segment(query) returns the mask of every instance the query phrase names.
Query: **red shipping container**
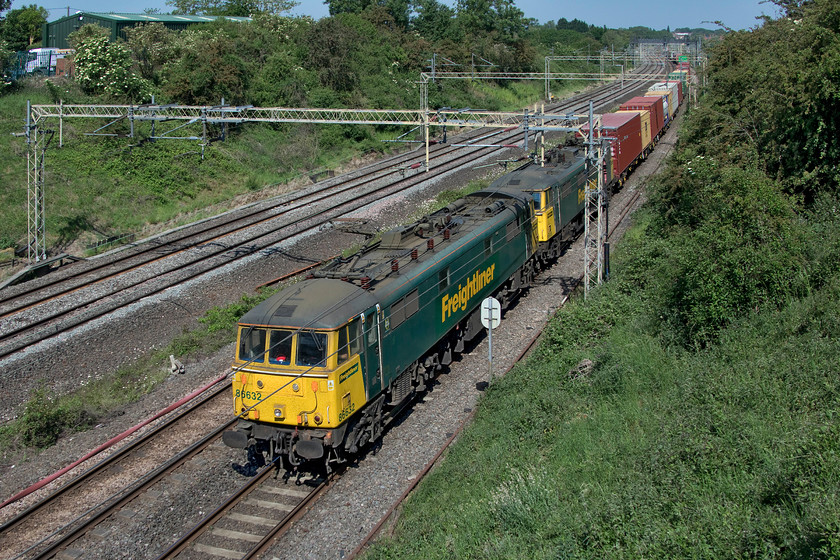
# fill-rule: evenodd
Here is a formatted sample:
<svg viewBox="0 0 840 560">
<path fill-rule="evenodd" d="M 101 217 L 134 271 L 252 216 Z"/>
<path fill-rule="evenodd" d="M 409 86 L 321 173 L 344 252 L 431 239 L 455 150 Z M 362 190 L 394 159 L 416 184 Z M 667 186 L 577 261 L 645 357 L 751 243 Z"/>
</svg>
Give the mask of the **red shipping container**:
<svg viewBox="0 0 840 560">
<path fill-rule="evenodd" d="M 641 132 L 641 119 L 638 113 L 608 113 L 601 116 L 601 132 L 603 137 L 609 138 L 610 142 L 614 176 L 618 177 L 627 170 L 630 165 L 640 156 L 643 150 Z M 584 135 L 588 134 L 588 123 L 581 130 Z"/>
<path fill-rule="evenodd" d="M 651 133 L 653 138 L 657 138 L 662 130 L 665 123 L 663 97 L 645 97 L 639 96 L 631 99 L 621 105 L 619 110 L 623 111 L 628 110 L 646 110 L 650 111 L 651 117 Z"/>
</svg>

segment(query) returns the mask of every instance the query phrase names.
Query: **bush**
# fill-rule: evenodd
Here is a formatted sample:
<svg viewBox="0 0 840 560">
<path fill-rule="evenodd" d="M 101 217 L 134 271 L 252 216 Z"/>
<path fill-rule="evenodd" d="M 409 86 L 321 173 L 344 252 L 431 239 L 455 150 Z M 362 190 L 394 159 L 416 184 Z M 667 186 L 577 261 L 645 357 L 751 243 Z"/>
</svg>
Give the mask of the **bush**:
<svg viewBox="0 0 840 560">
<path fill-rule="evenodd" d="M 65 431 L 70 430 L 78 431 L 89 427 L 94 422 L 94 416 L 84 407 L 67 406 L 67 402 L 57 398 L 46 389 L 42 387 L 34 391 L 30 399 L 25 405 L 21 416 L 11 424 L 3 426 L 1 433 L 4 440 L 20 445 L 44 448 L 52 446 Z"/>
<path fill-rule="evenodd" d="M 80 37 L 76 42 L 76 52 L 74 56 L 77 83 L 88 93 L 101 94 L 114 98 L 140 102 L 151 94 L 151 86 L 149 82 L 137 76 L 132 70 L 132 62 L 128 48 L 124 44 L 110 42 L 106 37 L 94 35 Z"/>
</svg>

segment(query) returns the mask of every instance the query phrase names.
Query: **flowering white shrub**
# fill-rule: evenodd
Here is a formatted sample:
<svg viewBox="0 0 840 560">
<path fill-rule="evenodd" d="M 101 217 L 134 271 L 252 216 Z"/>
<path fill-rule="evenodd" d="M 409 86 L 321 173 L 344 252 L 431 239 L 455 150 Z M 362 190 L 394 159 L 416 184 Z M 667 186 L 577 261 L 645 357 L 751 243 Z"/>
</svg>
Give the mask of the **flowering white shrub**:
<svg viewBox="0 0 840 560">
<path fill-rule="evenodd" d="M 132 69 L 132 61 L 128 48 L 121 43 L 112 43 L 105 37 L 97 36 L 83 38 L 77 45 L 74 59 L 77 81 L 87 93 L 104 94 L 117 98 L 132 100 L 138 100 L 149 95 L 151 91 L 151 84 L 134 73 Z"/>
</svg>

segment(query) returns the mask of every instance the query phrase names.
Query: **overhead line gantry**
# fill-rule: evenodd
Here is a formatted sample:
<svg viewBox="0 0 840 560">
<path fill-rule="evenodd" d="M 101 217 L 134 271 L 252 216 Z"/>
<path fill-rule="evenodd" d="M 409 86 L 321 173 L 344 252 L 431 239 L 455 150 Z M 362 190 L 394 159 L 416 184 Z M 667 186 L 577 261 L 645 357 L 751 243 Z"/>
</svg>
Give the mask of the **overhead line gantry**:
<svg viewBox="0 0 840 560">
<path fill-rule="evenodd" d="M 468 127 L 506 129 L 523 128 L 526 135 L 525 146 L 527 150 L 527 133 L 552 130 L 569 131 L 580 129 L 587 117 L 581 115 L 499 112 L 471 110 L 383 110 L 284 108 L 264 108 L 249 106 L 234 106 L 132 105 L 70 105 L 61 103 L 56 105 L 29 105 L 24 132 L 28 146 L 27 186 L 28 208 L 28 258 L 31 264 L 46 260 L 44 196 L 44 157 L 52 131 L 45 129 L 45 122 L 51 119 L 59 119 L 59 146 L 63 145 L 63 125 L 66 118 L 107 119 L 107 123 L 88 135 L 135 137 L 135 124 L 143 122 L 152 124 L 152 139 L 189 139 L 201 141 L 202 149 L 209 144 L 208 125 L 224 125 L 248 123 L 305 123 L 391 125 L 423 127 L 426 150 L 426 171 L 429 167 L 429 128 L 434 127 Z M 183 136 L 183 129 L 191 125 L 201 125 L 201 135 Z M 129 133 L 111 132 L 118 123 L 128 123 Z M 161 133 L 160 126 L 167 122 L 171 127 Z"/>
</svg>

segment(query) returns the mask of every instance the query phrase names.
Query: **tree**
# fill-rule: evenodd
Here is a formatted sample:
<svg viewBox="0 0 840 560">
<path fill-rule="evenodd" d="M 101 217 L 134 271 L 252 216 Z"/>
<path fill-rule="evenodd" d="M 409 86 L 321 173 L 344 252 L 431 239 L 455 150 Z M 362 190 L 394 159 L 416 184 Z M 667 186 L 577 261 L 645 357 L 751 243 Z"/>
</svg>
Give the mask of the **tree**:
<svg viewBox="0 0 840 560">
<path fill-rule="evenodd" d="M 212 27 L 185 31 L 178 36 L 178 45 L 181 54 L 175 61 L 165 66 L 162 89 L 167 96 L 181 103 L 195 105 L 218 104 L 222 98 L 232 104 L 243 104 L 247 101 L 246 96 L 247 81 L 250 77 L 247 71 L 247 61 L 243 54 L 241 46 L 237 41 L 236 30 L 220 22 Z"/>
<path fill-rule="evenodd" d="M 334 16 L 343 13 L 359 13 L 370 6 L 376 3 L 376 0 L 325 0 L 325 2 L 328 6 L 330 16 Z"/>
<path fill-rule="evenodd" d="M 173 13 L 182 14 L 221 16 L 241 16 L 246 17 L 258 14 L 268 14 L 281 15 L 299 4 L 294 0 L 167 0 L 166 4 L 174 8 Z"/>
<path fill-rule="evenodd" d="M 838 189 L 840 182 L 840 127 L 837 116 L 840 111 L 840 97 L 837 86 L 840 74 L 840 7 L 835 0 L 812 0 L 808 2 L 787 2 L 788 11 L 798 9 L 802 17 L 792 21 L 787 17 L 764 23 L 763 27 L 747 32 L 729 33 L 710 51 L 709 78 L 714 87 L 709 92 L 717 104 L 717 111 L 706 114 L 700 129 L 690 132 L 691 136 L 704 137 L 711 132 L 724 140 L 725 147 L 717 157 L 730 159 L 751 157 L 770 175 L 783 181 L 790 190 L 804 195 L 808 201 L 822 188 Z"/>
<path fill-rule="evenodd" d="M 136 75 L 132 70 L 132 62 L 129 50 L 123 43 L 111 43 L 109 39 L 98 31 L 101 27 L 90 24 L 71 34 L 69 38 L 76 51 L 74 58 L 77 83 L 88 93 L 103 94 L 121 100 L 140 101 L 152 91 L 149 82 Z"/>
<path fill-rule="evenodd" d="M 358 86 L 359 76 L 355 69 L 356 52 L 360 44 L 361 37 L 344 19 L 336 18 L 325 18 L 313 25 L 307 38 L 310 46 L 307 63 L 313 68 L 317 68 L 320 81 L 323 86 L 342 93 L 349 92 Z"/>
<path fill-rule="evenodd" d="M 411 9 L 409 0 L 324 0 L 329 7 L 329 14 L 333 16 L 344 13 L 360 14 L 365 11 L 372 11 L 378 8 L 383 10 L 393 18 L 394 23 L 402 29 L 408 29 Z"/>
<path fill-rule="evenodd" d="M 134 59 L 137 64 L 142 77 L 155 83 L 159 81 L 161 68 L 168 62 L 175 59 L 177 54 L 175 32 L 168 29 L 160 22 L 152 22 L 131 27 L 125 30 L 127 37 L 127 44 L 132 53 Z"/>
<path fill-rule="evenodd" d="M 34 4 L 21 8 L 12 10 L 7 13 L 2 29 L 3 37 L 7 42 L 9 47 L 14 50 L 24 50 L 41 40 L 41 30 L 48 17 L 48 11 L 44 8 Z"/>
<path fill-rule="evenodd" d="M 412 7 L 414 14 L 410 21 L 411 28 L 418 32 L 421 36 L 431 41 L 436 41 L 445 38 L 453 38 L 454 27 L 453 23 L 455 15 L 455 11 L 450 7 L 435 0 L 415 0 Z"/>
<path fill-rule="evenodd" d="M 0 39 L 0 75 L 5 75 L 7 69 L 11 68 L 14 63 L 15 56 L 15 52 L 8 48 L 7 44 L 4 40 Z"/>
<path fill-rule="evenodd" d="M 481 35 L 494 33 L 499 41 L 509 44 L 515 43 L 527 28 L 525 14 L 516 7 L 513 0 L 458 0 L 456 7 L 457 11 L 457 20 L 467 34 Z"/>
<path fill-rule="evenodd" d="M 809 2 L 809 0 L 765 0 L 777 6 L 782 12 L 784 16 L 794 19 L 800 19 L 804 15 L 806 6 Z"/>
</svg>

